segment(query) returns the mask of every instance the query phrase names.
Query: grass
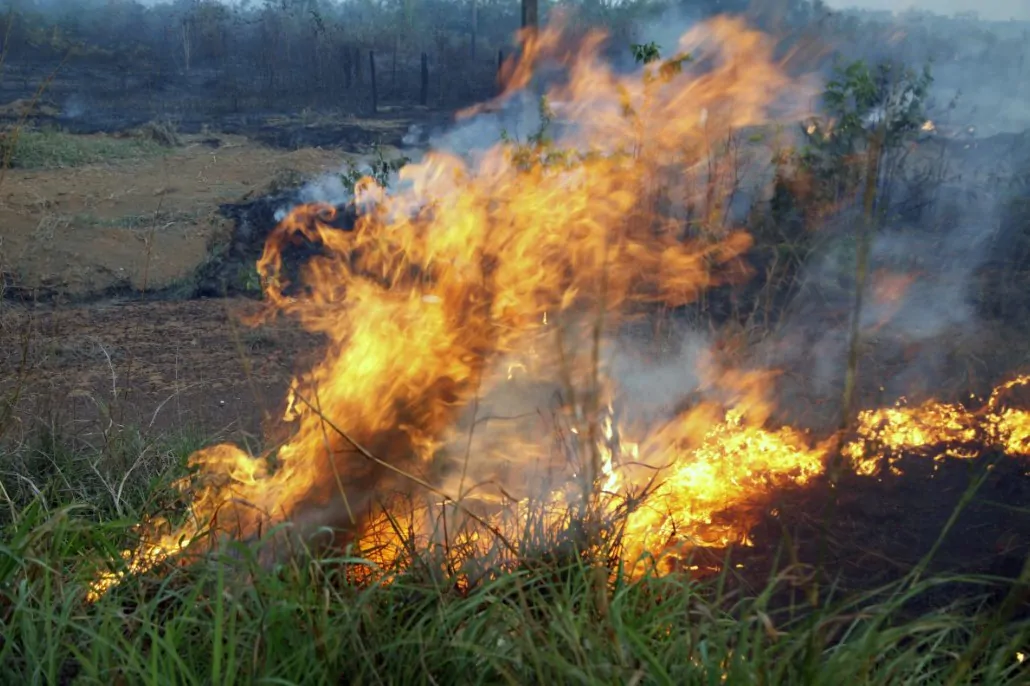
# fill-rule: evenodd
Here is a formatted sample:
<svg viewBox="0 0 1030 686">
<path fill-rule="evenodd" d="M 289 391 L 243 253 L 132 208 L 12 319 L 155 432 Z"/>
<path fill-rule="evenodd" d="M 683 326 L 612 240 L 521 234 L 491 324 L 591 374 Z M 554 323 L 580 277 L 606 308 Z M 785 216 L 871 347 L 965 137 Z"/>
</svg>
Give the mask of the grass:
<svg viewBox="0 0 1030 686">
<path fill-rule="evenodd" d="M 1026 684 L 1028 666 L 1019 657 L 1030 642 L 1030 621 L 1011 612 L 1030 580 L 1026 570 L 1021 583 L 988 577 L 905 577 L 886 587 L 840 597 L 828 586 L 815 604 L 805 600 L 803 569 L 785 567 L 756 589 L 738 582 L 733 572 L 700 582 L 678 574 L 629 579 L 615 570 L 599 588 L 596 569 L 583 560 L 539 564 L 496 574 L 469 587 L 466 580 L 423 571 L 416 565 L 382 574 L 375 583 L 357 583 L 353 572 L 367 563 L 341 552 L 318 555 L 299 548 L 277 565 L 262 562 L 260 545 L 233 543 L 186 566 L 170 563 L 148 574 L 128 578 L 93 605 L 84 600 L 89 583 L 132 538 L 130 527 L 143 516 L 177 508 L 171 477 L 182 475 L 186 455 L 204 443 L 191 433 L 154 440 L 125 428 L 91 445 L 74 446 L 48 435 L 3 455 L 3 533 L 0 546 L 0 681 L 61 684 L 219 684 L 552 683 L 615 684 Z M 914 615 L 908 608 L 952 584 L 964 586 L 946 605 Z M 1009 595 L 1006 603 L 986 603 L 987 595 Z"/>
<path fill-rule="evenodd" d="M 53 130 L 36 130 L 22 129 L 8 135 L 13 142 L 8 163 L 10 168 L 33 169 L 59 169 L 120 160 L 127 160 L 155 156 L 169 149 L 155 140 L 137 137 L 119 138 L 102 135 L 81 136 Z M 1 146 L 10 146 L 11 142 L 0 142 Z"/>
</svg>

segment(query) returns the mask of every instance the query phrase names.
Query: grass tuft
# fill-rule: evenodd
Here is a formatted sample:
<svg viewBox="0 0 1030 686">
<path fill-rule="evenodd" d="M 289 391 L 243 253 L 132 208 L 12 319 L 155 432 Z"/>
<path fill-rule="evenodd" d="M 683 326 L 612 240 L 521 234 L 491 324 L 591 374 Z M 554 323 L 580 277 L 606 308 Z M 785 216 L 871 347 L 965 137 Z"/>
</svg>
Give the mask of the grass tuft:
<svg viewBox="0 0 1030 686">
<path fill-rule="evenodd" d="M 156 139 L 142 137 L 120 138 L 103 135 L 77 135 L 51 130 L 23 130 L 8 132 L 0 137 L 0 155 L 10 156 L 8 164 L 9 168 L 34 169 L 54 169 L 75 167 L 112 161 L 138 159 L 157 155 L 169 149 Z"/>
</svg>

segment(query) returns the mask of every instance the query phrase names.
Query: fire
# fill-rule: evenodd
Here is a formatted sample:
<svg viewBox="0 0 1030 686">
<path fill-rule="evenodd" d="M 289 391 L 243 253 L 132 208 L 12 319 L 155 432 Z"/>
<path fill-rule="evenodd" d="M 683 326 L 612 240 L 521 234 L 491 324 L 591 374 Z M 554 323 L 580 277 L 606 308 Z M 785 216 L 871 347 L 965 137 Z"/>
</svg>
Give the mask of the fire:
<svg viewBox="0 0 1030 686">
<path fill-rule="evenodd" d="M 531 523 L 534 503 L 559 514 L 541 524 L 555 527 L 571 511 L 625 512 L 626 559 L 684 542 L 692 546 L 744 542 L 754 515 L 720 520 L 720 511 L 760 504 L 779 486 L 807 481 L 821 473 L 829 448 L 790 428 L 769 429 L 765 374 L 722 374 L 708 381 L 708 388 L 723 400 L 704 402 L 670 416 L 619 421 L 620 385 L 608 372 L 609 353 L 620 326 L 647 308 L 685 306 L 714 285 L 746 275 L 739 260 L 750 237 L 708 217 L 687 223 L 658 210 L 655 192 L 672 177 L 678 181 L 674 201 L 696 207 L 707 197 L 729 194 L 733 181 L 710 177 L 705 155 L 733 130 L 766 123 L 779 98 L 797 89 L 773 58 L 773 44 L 738 20 L 719 18 L 698 26 L 680 39 L 680 51 L 703 57 L 653 78 L 615 74 L 600 59 L 602 36 L 593 34 L 571 47 L 559 25 L 529 36 L 522 60 L 508 66 L 505 99 L 530 83 L 540 63 L 563 66 L 569 78 L 546 93 L 558 119 L 562 156 L 498 144 L 472 162 L 438 151 L 401 171 L 402 189 L 389 195 L 369 178 L 359 182 L 355 200 L 363 210 L 353 231 L 338 230 L 338 208 L 317 204 L 298 206 L 275 229 L 259 262 L 269 317 L 286 316 L 329 340 L 321 361 L 294 378 L 283 419 L 293 433 L 282 447 L 255 457 L 230 444 L 202 450 L 190 459 L 197 476 L 180 484 L 192 500 L 186 525 L 148 522 L 141 550 L 125 553 L 126 570 L 98 578 L 90 593 L 95 599 L 126 573 L 139 573 L 183 552 L 202 531 L 250 540 L 277 523 L 290 522 L 299 530 L 328 523 L 344 528 L 364 550 L 376 543 L 382 563 L 398 558 L 405 544 L 386 516 L 403 515 L 388 498 L 391 491 L 424 496 L 424 507 L 406 513 L 414 536 L 439 540 L 438 513 L 444 511 L 446 545 L 474 549 L 500 539 L 511 541 Z M 844 451 L 862 464 L 862 446 L 873 440 L 896 447 L 967 436 L 966 415 L 941 405 L 863 417 L 856 441 Z M 300 238 L 323 246 L 295 278 L 288 274 L 283 252 Z M 1025 416 L 994 413 L 994 436 L 1026 446 Z"/>
<path fill-rule="evenodd" d="M 626 527 L 627 560 L 634 563 L 645 552 L 658 554 L 673 547 L 722 546 L 747 543 L 746 534 L 755 521 L 752 512 L 739 508 L 733 521 L 718 521 L 714 517 L 728 506 L 759 502 L 776 488 L 791 483 L 802 484 L 823 471 L 823 453 L 803 435 L 789 428 L 774 431 L 744 424 L 742 413 L 730 410 L 722 422 L 712 425 L 695 449 L 683 449 L 678 445 L 683 433 L 691 434 L 690 421 L 677 421 L 653 437 L 649 448 L 675 458 L 661 477 L 660 484 L 628 519 Z"/>
<path fill-rule="evenodd" d="M 875 474 L 885 459 L 892 472 L 898 473 L 894 464 L 902 452 L 934 446 L 949 446 L 948 450 L 937 455 L 935 459 L 969 456 L 968 445 L 992 446 L 1010 455 L 1030 455 L 1030 412 L 1004 407 L 1005 395 L 1014 389 L 1030 384 L 1030 376 L 1022 375 L 999 385 L 981 409 L 969 409 L 960 404 L 929 401 L 911 408 L 902 399 L 895 407 L 866 411 L 860 414 L 857 424 L 855 440 L 845 446 L 843 453 L 853 460 L 859 473 Z"/>
</svg>

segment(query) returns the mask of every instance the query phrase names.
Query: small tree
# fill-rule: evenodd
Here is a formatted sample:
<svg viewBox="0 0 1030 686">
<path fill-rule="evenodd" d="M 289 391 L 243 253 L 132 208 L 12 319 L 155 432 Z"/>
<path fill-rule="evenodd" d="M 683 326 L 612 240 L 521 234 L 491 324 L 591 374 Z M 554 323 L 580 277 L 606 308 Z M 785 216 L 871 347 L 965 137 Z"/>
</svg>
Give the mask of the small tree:
<svg viewBox="0 0 1030 686">
<path fill-rule="evenodd" d="M 846 206 L 855 200 L 864 175 L 864 163 L 876 136 L 880 136 L 881 156 L 893 168 L 903 144 L 921 129 L 926 121 L 926 100 L 932 77 L 928 66 L 919 73 L 886 62 L 872 69 L 862 60 L 845 65 L 837 65 L 823 95 L 825 114 L 807 121 L 802 127 L 803 146 L 780 157 L 779 183 L 791 186 L 810 223 Z M 881 178 L 890 179 L 890 173 Z"/>
</svg>

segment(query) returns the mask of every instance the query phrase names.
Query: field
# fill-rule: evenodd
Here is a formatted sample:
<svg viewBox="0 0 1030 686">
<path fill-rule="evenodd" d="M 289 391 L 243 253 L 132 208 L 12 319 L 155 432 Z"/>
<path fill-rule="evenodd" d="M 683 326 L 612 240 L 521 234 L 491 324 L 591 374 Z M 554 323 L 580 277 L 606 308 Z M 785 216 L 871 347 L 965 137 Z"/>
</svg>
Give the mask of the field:
<svg viewBox="0 0 1030 686">
<path fill-rule="evenodd" d="M 821 13 L 820 5 L 794 2 L 786 30 L 757 9 L 743 21 L 716 15 L 699 24 L 642 4 L 550 24 L 520 58 L 548 97 L 525 96 L 511 54 L 512 7 L 482 6 L 466 31 L 464 10 L 431 3 L 400 20 L 381 8 L 172 6 L 85 8 L 97 21 L 70 29 L 60 7 L 13 13 L 0 90 L 0 681 L 57 684 L 583 683 L 588 684 L 1030 684 L 1030 434 L 1030 116 L 1011 98 L 984 110 L 941 103 L 986 55 L 999 65 L 969 88 L 981 102 L 1027 71 L 1013 27 L 978 20 Z M 922 55 L 945 56 L 933 85 L 914 71 L 877 72 L 863 46 L 903 34 L 893 49 L 917 69 Z M 778 56 L 805 54 L 815 25 L 839 59 L 799 63 Z M 669 24 L 682 26 L 689 59 L 670 50 Z M 583 28 L 601 24 L 610 39 L 594 46 Z"/>
</svg>

